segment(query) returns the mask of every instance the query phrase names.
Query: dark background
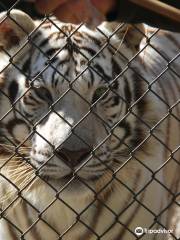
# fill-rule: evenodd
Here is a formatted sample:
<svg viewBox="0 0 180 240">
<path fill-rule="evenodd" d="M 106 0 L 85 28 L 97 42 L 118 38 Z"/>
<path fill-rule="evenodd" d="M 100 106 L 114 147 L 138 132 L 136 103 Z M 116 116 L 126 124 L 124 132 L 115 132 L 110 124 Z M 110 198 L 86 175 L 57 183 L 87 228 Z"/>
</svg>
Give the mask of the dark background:
<svg viewBox="0 0 180 240">
<path fill-rule="evenodd" d="M 38 14 L 33 3 L 27 1 L 21 0 L 15 1 L 17 0 L 0 0 L 0 12 L 10 9 L 11 7 L 23 10 L 24 11 L 34 18 L 38 18 L 43 17 L 39 14 Z"/>
<path fill-rule="evenodd" d="M 107 19 L 110 21 L 118 20 L 122 22 L 134 23 L 139 23 L 143 22 L 148 24 L 152 26 L 160 28 L 177 32 L 180 32 L 180 25 L 179 21 L 172 20 L 168 18 L 149 10 L 139 6 L 133 3 L 128 0 L 117 0 L 117 8 L 113 11 L 108 14 L 107 15 Z M 36 18 L 40 18 L 44 17 L 36 12 L 35 6 L 32 2 L 24 0 L 0 0 L 0 11 L 8 10 L 9 9 L 13 7 L 13 8 L 17 8 L 22 10 L 29 14 L 31 17 Z M 180 9 L 180 0 L 161 0 L 161 1 L 177 8 L 178 9 Z"/>
</svg>

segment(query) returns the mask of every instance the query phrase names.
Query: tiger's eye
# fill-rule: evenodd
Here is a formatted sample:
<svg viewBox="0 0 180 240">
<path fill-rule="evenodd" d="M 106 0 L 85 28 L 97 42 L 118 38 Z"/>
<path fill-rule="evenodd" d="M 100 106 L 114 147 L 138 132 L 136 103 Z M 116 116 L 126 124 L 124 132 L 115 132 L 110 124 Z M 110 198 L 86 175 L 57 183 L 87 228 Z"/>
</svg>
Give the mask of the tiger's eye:
<svg viewBox="0 0 180 240">
<path fill-rule="evenodd" d="M 106 87 L 100 87 L 98 88 L 97 88 L 93 96 L 92 103 L 96 102 L 103 94 L 107 92 L 108 88 Z"/>
</svg>

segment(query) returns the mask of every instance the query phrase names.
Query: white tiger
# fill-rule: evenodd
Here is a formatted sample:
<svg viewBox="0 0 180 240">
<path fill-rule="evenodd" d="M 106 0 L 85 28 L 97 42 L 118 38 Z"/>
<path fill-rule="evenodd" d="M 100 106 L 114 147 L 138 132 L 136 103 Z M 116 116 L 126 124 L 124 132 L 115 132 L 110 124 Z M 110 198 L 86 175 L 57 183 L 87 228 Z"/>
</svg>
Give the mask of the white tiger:
<svg viewBox="0 0 180 240">
<path fill-rule="evenodd" d="M 179 221 L 180 211 L 178 206 L 180 157 L 179 150 L 180 137 L 179 78 L 179 47 L 180 43 L 178 34 L 163 31 L 150 35 L 148 39 L 140 32 L 144 31 L 142 25 L 135 29 L 125 25 L 113 34 L 117 24 L 103 23 L 98 29 L 93 31 L 84 26 L 65 24 L 51 18 L 42 22 L 34 21 L 26 14 L 18 10 L 12 10 L 7 18 L 5 13 L 1 13 L 0 36 L 1 56 L 0 93 L 0 190 L 0 240 L 55 240 L 59 239 L 68 240 L 133 240 L 138 238 L 137 227 L 155 229 L 165 228 L 172 230 L 172 234 L 147 234 L 139 235 L 141 239 L 175 239 L 180 237 Z M 141 49 L 141 53 L 136 55 L 137 47 Z"/>
</svg>

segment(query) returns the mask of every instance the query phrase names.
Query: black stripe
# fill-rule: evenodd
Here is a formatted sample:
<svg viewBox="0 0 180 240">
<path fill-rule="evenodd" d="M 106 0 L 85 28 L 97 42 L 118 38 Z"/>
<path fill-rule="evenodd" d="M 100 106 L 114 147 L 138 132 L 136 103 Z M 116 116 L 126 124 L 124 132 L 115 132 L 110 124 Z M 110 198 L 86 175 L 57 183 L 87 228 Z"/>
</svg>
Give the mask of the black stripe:
<svg viewBox="0 0 180 240">
<path fill-rule="evenodd" d="M 98 39 L 100 38 L 96 38 L 91 35 L 86 34 L 88 33 L 82 33 L 87 37 L 88 41 L 89 39 L 93 41 L 91 42 L 94 42 L 96 45 L 97 46 L 100 48 L 102 46 L 102 42 Z"/>
<path fill-rule="evenodd" d="M 37 99 L 38 95 L 38 90 L 40 89 L 33 88 L 32 88 L 30 93 L 29 91 L 29 96 L 25 96 L 26 98 L 27 99 L 23 102 L 25 103 L 26 102 L 28 106 L 29 105 L 33 105 L 32 101 L 34 101 L 35 104 L 37 104 L 41 105 L 43 103 L 41 102 Z M 27 100 L 31 100 L 31 103 L 27 101 Z M 32 91 L 33 89 L 33 93 Z"/>
<path fill-rule="evenodd" d="M 134 73 L 132 76 L 132 81 L 134 84 L 133 89 L 134 87 L 134 102 L 138 100 L 144 93 L 145 91 L 143 86 L 144 86 L 143 80 Z M 143 116 L 146 111 L 147 107 L 147 101 L 144 96 L 136 105 L 138 110 L 138 114 L 141 118 Z"/>
<path fill-rule="evenodd" d="M 139 124 L 138 119 L 136 123 L 135 122 L 136 127 L 133 130 L 133 134 L 131 135 L 133 135 L 130 141 L 130 145 L 132 151 L 133 150 L 142 142 L 145 137 L 144 129 L 142 128 L 140 122 Z M 146 150 L 142 147 L 144 146 L 141 146 L 141 150 Z M 147 151 L 146 154 L 148 154 Z"/>
<path fill-rule="evenodd" d="M 112 74 L 113 78 L 116 78 L 122 71 L 122 70 L 120 66 L 115 60 L 116 59 L 112 58 L 112 64 L 111 62 L 112 66 Z"/>
<path fill-rule="evenodd" d="M 112 98 L 113 102 L 110 106 L 110 107 L 114 107 L 118 105 L 119 105 L 120 101 L 120 97 L 119 96 L 115 96 Z"/>
<path fill-rule="evenodd" d="M 37 103 L 39 106 L 41 103 L 37 101 L 34 101 L 36 100 L 32 97 L 33 98 L 29 97 L 31 98 L 24 96 L 23 101 L 24 105 L 28 106 L 28 105 L 32 107 L 35 107 Z M 23 109 L 22 107 L 21 111 Z"/>
<path fill-rule="evenodd" d="M 51 86 L 53 88 L 54 88 L 55 76 L 57 72 L 54 68 L 54 71 L 52 75 Z"/>
<path fill-rule="evenodd" d="M 89 73 L 90 73 L 90 85 L 89 85 L 89 81 L 88 81 L 88 87 L 90 87 L 90 85 L 92 86 L 94 84 L 94 80 L 95 80 L 94 75 L 91 69 L 89 69 Z M 88 79 L 89 80 L 89 79 Z"/>
<path fill-rule="evenodd" d="M 40 42 L 39 47 L 39 48 L 43 48 L 45 45 L 49 44 L 49 40 L 50 39 L 46 38 L 45 39 L 44 38 L 42 42 Z"/>
<path fill-rule="evenodd" d="M 40 98 L 40 99 L 49 103 L 52 103 L 53 101 L 53 100 L 52 96 L 50 92 L 47 88 L 42 87 L 39 89 L 34 89 L 34 91 L 38 98 Z"/>
<path fill-rule="evenodd" d="M 56 52 L 60 49 L 58 48 L 49 48 L 46 52 L 45 50 L 45 55 L 49 57 L 47 58 L 49 58 L 56 54 Z"/>
<path fill-rule="evenodd" d="M 40 32 L 39 29 L 35 29 L 37 30 L 30 36 L 32 37 L 29 36 L 31 40 L 30 43 L 32 40 L 33 44 L 36 40 L 37 42 L 37 39 L 43 37 L 42 34 L 41 30 Z"/>
<path fill-rule="evenodd" d="M 126 77 L 124 77 L 124 85 L 125 83 L 124 90 L 125 96 L 127 108 L 126 109 L 126 114 L 128 112 L 128 108 L 130 107 L 132 100 L 132 96 L 130 88 L 128 81 Z"/>
<path fill-rule="evenodd" d="M 9 97 L 12 104 L 15 100 L 19 89 L 19 88 L 17 83 L 14 79 L 10 84 L 8 88 Z"/>
<path fill-rule="evenodd" d="M 29 73 L 31 73 L 30 69 L 31 63 L 31 57 L 30 57 L 23 63 L 22 67 L 22 71 L 23 73 L 28 75 L 28 76 L 32 75 Z"/>
<path fill-rule="evenodd" d="M 87 47 L 81 47 L 81 50 L 85 50 L 87 52 L 93 57 L 95 54 L 96 56 L 97 51 L 94 50 L 94 49 Z M 98 56 L 95 57 L 98 58 Z"/>
<path fill-rule="evenodd" d="M 52 73 L 52 78 L 51 82 L 52 82 L 51 86 L 54 87 L 56 87 L 59 80 L 59 76 L 60 77 L 62 77 L 62 82 L 63 84 L 64 80 L 62 76 L 59 74 L 58 70 L 55 69 L 57 69 L 62 65 L 63 65 L 69 62 L 69 58 L 62 60 L 58 63 L 57 63 L 56 67 L 52 68 L 54 69 L 53 75 Z M 69 70 L 68 70 L 63 74 L 66 78 L 66 76 Z M 58 76 L 58 77 L 55 77 L 57 72 Z"/>
<path fill-rule="evenodd" d="M 25 111 L 24 112 L 25 118 L 26 118 L 30 119 L 34 117 L 35 116 Z"/>
<path fill-rule="evenodd" d="M 96 64 L 93 66 L 92 70 L 94 70 L 97 73 L 95 70 L 97 70 L 98 71 L 98 75 L 101 76 L 104 80 L 109 82 L 110 80 L 112 80 L 112 77 L 108 75 L 105 73 L 104 69 L 99 64 Z M 94 70 L 95 67 L 95 70 Z"/>
</svg>

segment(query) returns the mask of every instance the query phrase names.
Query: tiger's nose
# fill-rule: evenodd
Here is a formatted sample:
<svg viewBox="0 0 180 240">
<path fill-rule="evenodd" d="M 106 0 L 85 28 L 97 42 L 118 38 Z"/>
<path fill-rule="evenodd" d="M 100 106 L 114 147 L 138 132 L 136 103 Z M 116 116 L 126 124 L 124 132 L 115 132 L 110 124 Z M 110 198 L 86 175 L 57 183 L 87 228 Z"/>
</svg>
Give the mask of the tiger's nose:
<svg viewBox="0 0 180 240">
<path fill-rule="evenodd" d="M 88 156 L 91 152 L 91 150 L 89 148 L 85 149 L 86 148 L 82 149 L 81 149 L 77 151 L 72 151 L 65 148 L 61 148 L 61 149 L 56 150 L 56 155 L 66 164 L 70 167 L 73 168 L 75 167 L 84 161 L 87 156 L 88 158 Z"/>
</svg>

